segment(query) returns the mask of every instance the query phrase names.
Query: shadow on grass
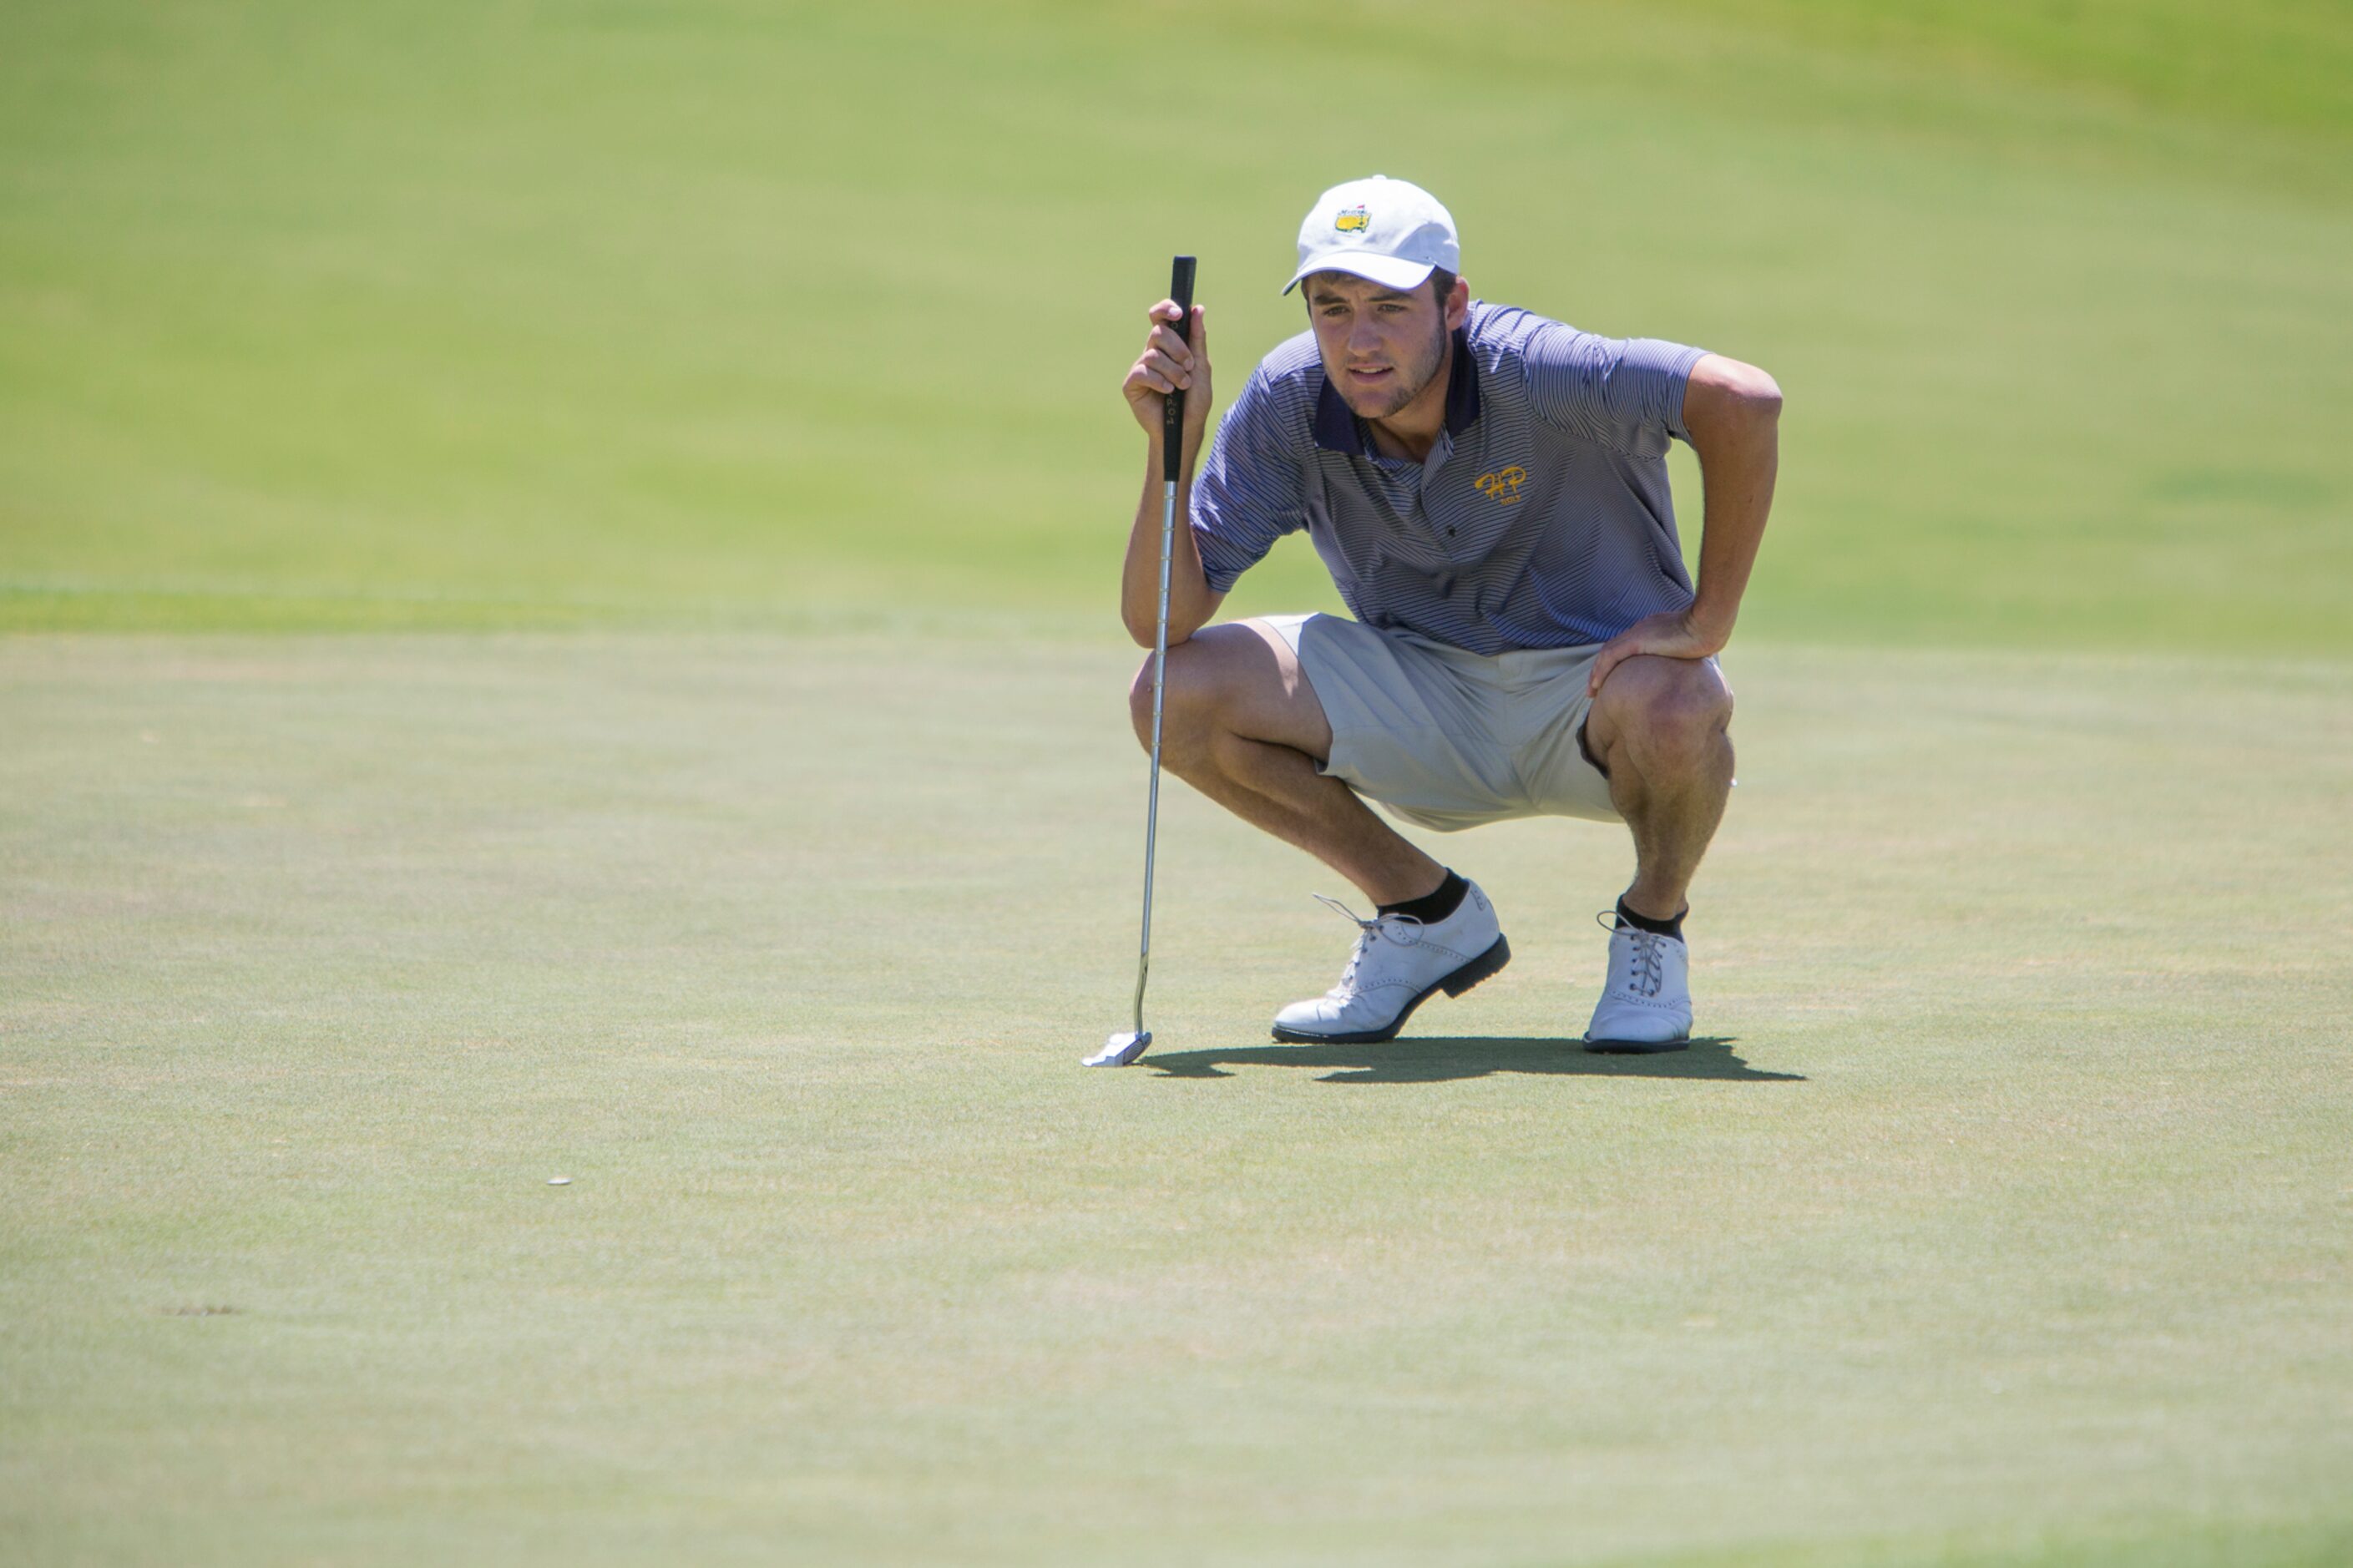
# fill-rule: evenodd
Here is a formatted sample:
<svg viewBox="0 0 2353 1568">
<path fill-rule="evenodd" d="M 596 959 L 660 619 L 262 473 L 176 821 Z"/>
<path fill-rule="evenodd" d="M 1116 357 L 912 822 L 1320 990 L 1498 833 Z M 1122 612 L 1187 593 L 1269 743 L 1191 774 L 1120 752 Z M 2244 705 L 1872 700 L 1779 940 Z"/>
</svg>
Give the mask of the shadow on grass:
<svg viewBox="0 0 2353 1568">
<path fill-rule="evenodd" d="M 1328 1069 L 1320 1075 L 1324 1081 L 1357 1084 L 1440 1082 L 1478 1078 L 1502 1072 L 1572 1076 L 1600 1076 L 1762 1082 L 1805 1081 L 1803 1076 L 1755 1069 L 1732 1051 L 1735 1037 L 1697 1037 L 1683 1051 L 1650 1055 L 1589 1054 L 1578 1039 L 1521 1037 L 1409 1037 L 1377 1043 L 1315 1046 L 1285 1044 L 1150 1054 L 1139 1064 L 1156 1068 L 1162 1077 L 1199 1079 L 1234 1076 L 1227 1068 L 1240 1065 Z"/>
</svg>

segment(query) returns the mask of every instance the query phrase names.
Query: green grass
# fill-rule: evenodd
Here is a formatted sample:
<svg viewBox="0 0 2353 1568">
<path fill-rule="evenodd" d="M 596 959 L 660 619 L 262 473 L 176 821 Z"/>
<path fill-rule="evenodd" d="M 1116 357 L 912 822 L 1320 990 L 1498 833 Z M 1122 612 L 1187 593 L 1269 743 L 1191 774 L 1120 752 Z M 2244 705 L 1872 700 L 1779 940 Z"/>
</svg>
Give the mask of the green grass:
<svg viewBox="0 0 2353 1568">
<path fill-rule="evenodd" d="M 23 0 L 0 7 L 0 1550 L 8 1563 L 566 1562 L 2116 1565 L 2334 1564 L 2353 1556 L 2353 1089 L 2343 1068 L 2353 892 L 2353 10 L 2324 0 L 1994 0 L 903 5 Z M 1175 787 L 1165 805 L 1150 1060 L 1125 1074 L 1076 1069 L 1127 1007 L 1143 812 L 1110 600 L 1140 445 L 1114 391 L 1172 251 L 1198 252 L 1226 387 L 1298 320 L 1274 291 L 1314 192 L 1375 168 L 1431 184 L 1462 220 L 1473 287 L 1603 331 L 1679 336 L 1768 366 L 1788 392 L 1780 500 L 1734 650 L 1743 782 L 1695 898 L 1702 1045 L 1647 1061 L 1577 1051 L 1628 846 L 1602 828 L 1511 824 L 1440 846 L 1496 896 L 1517 960 L 1388 1047 L 1274 1049 L 1270 1009 L 1330 982 L 1348 933 L 1301 895 L 1336 882 Z M 1243 581 L 1237 612 L 1333 604 L 1296 541 Z"/>
<path fill-rule="evenodd" d="M 828 606 L 972 606 L 1101 621 L 1137 459 L 1114 386 L 1172 249 L 1198 250 L 1228 386 L 1297 320 L 1275 295 L 1299 212 L 1322 183 L 1376 166 L 1422 178 L 1456 207 L 1475 287 L 1602 330 L 1679 336 L 1767 364 L 1790 395 L 1783 496 L 1746 621 L 1751 635 L 1860 645 L 2032 645 L 2341 655 L 2352 648 L 2353 458 L 2340 435 L 2353 384 L 2353 23 L 2340 5 L 1943 5 L 1905 8 L 1721 0 L 1674 6 L 1241 5 L 312 6 L 24 3 L 0 16 L 0 626 L 779 626 Z M 1329 602 L 1313 557 L 1291 548 L 1247 584 L 1244 605 Z"/>
<path fill-rule="evenodd" d="M 2326 1563 L 2352 1547 L 2353 1204 L 2344 1157 L 2353 742 L 2342 666 L 1815 652 L 1742 658 L 1743 780 L 1694 918 L 1702 1045 L 1672 1058 L 1595 1058 L 1568 1045 L 1590 1006 L 1623 836 L 1576 824 L 1514 824 L 1443 843 L 1498 900 L 1515 963 L 1388 1047 L 1272 1048 L 1270 1010 L 1330 981 L 1351 933 L 1303 896 L 1330 881 L 1179 789 L 1166 802 L 1149 1058 L 1124 1074 L 1075 1066 L 1125 1016 L 1138 864 L 1141 765 L 1122 731 L 1119 648 L 854 637 L 625 637 L 18 638 L 0 647 L 0 1047 L 8 1199 L 0 1215 L 0 1535 L 16 1561 L 1056 1563 Z"/>
</svg>

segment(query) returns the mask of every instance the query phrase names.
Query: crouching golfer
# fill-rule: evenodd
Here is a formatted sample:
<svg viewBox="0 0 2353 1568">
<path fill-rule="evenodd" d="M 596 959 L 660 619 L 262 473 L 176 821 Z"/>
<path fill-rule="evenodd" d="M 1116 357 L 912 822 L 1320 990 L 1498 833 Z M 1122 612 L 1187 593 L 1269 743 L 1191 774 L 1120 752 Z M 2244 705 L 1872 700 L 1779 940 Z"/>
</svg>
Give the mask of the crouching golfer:
<svg viewBox="0 0 2353 1568">
<path fill-rule="evenodd" d="M 1132 635 L 1150 647 L 1157 612 L 1163 395 L 1187 390 L 1172 577 L 1165 701 L 1165 765 L 1229 810 L 1325 861 L 1376 905 L 1335 988 L 1277 1013 L 1274 1037 L 1308 1043 L 1387 1040 L 1433 992 L 1458 994 L 1504 966 L 1510 952 L 1489 900 L 1373 815 L 1367 798 L 1408 822 L 1444 832 L 1535 814 L 1625 823 L 1636 844 L 1637 871 L 1617 905 L 1603 991 L 1585 1037 L 1592 1049 L 1673 1049 L 1691 1035 L 1685 892 L 1722 815 L 1733 776 L 1732 695 L 1713 657 L 1728 640 L 1766 522 L 1777 470 L 1778 385 L 1756 367 L 1663 341 L 1603 339 L 1522 310 L 1471 299 L 1451 214 L 1415 184 L 1377 176 L 1326 191 L 1301 226 L 1296 272 L 1312 329 L 1273 349 L 1250 376 L 1196 473 L 1212 393 L 1207 323 L 1197 308 L 1188 345 L 1172 328 L 1179 308 L 1164 300 L 1124 392 L 1152 447 L 1124 565 L 1122 614 Z M 1314 614 L 1209 625 L 1236 579 L 1287 532 L 1305 529 L 1356 619 Z M 1681 558 L 1665 458 L 1671 437 L 1694 447 L 1704 475 L 1704 529 L 1696 588 Z M 1134 688 L 1134 722 L 1149 745 L 1152 674 L 1148 659 Z"/>
</svg>

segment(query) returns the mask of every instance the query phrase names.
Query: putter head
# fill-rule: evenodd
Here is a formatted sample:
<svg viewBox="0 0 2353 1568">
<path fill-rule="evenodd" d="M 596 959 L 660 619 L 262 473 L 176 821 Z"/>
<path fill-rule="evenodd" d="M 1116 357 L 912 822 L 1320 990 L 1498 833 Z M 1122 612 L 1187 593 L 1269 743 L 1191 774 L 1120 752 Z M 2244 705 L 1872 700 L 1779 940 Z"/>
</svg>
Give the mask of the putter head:
<svg viewBox="0 0 2353 1568">
<path fill-rule="evenodd" d="M 1149 1030 L 1132 1033 L 1117 1033 L 1110 1036 L 1102 1050 L 1082 1059 L 1084 1065 L 1090 1067 L 1124 1067 L 1136 1061 L 1150 1046 L 1153 1037 Z"/>
</svg>

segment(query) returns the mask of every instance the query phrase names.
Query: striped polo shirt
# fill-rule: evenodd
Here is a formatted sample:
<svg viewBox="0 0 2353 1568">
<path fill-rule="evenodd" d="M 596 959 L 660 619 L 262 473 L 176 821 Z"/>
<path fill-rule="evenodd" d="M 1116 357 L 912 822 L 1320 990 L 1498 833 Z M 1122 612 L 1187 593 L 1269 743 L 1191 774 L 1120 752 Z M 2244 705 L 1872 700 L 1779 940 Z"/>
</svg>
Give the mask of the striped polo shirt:
<svg viewBox="0 0 2353 1568">
<path fill-rule="evenodd" d="M 1676 532 L 1665 457 L 1671 437 L 1690 438 L 1680 416 L 1689 373 L 1704 351 L 1651 339 L 1607 340 L 1514 307 L 1474 301 L 1456 338 L 1442 432 L 1424 461 L 1385 457 L 1326 379 L 1312 331 L 1282 343 L 1261 361 L 1222 420 L 1191 492 L 1191 524 L 1210 587 L 1223 594 L 1284 534 L 1304 528 L 1354 616 L 1375 628 L 1404 630 L 1480 654 L 1602 643 L 1649 614 L 1687 606 L 1694 595 Z"/>
</svg>

